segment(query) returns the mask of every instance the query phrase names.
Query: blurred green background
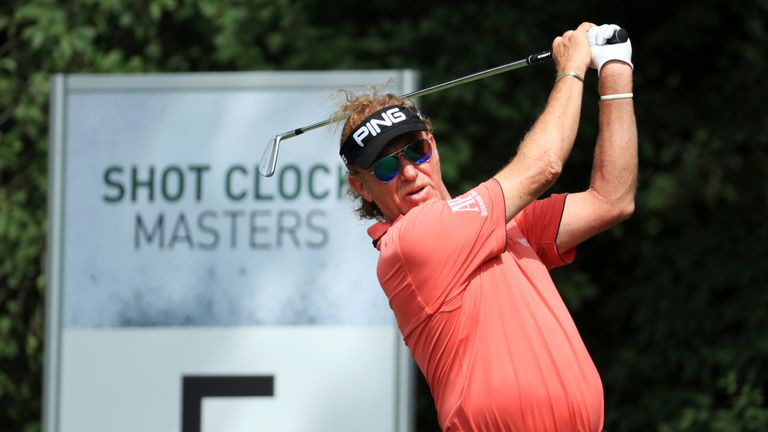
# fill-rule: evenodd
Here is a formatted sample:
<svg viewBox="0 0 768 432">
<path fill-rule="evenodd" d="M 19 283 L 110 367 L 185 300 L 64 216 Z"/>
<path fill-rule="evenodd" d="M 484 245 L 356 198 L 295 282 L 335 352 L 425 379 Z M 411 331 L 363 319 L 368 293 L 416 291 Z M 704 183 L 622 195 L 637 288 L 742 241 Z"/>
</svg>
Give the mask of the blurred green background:
<svg viewBox="0 0 768 432">
<path fill-rule="evenodd" d="M 607 431 L 768 431 L 768 267 L 763 262 L 768 255 L 768 180 L 768 112 L 767 101 L 768 1 L 534 1 L 422 2 L 274 0 L 270 1 L 164 0 L 5 0 L 0 3 L 0 431 L 40 431 L 44 332 L 49 74 L 56 73 L 115 73 L 412 68 L 420 72 L 423 87 L 524 57 L 549 47 L 554 37 L 584 21 L 619 24 L 629 30 L 634 49 L 636 110 L 638 120 L 641 170 L 636 212 L 631 220 L 583 245 L 574 264 L 553 273 L 601 374 L 605 389 Z M 514 152 L 517 144 L 543 108 L 555 76 L 552 64 L 527 68 L 423 98 L 419 104 L 434 122 L 446 179 L 452 193 L 463 191 L 495 173 Z M 587 79 L 582 121 L 575 149 L 554 191 L 576 191 L 587 187 L 597 122 L 596 78 L 592 71 Z M 421 380 L 418 391 L 418 431 L 438 430 L 429 391 Z"/>
</svg>

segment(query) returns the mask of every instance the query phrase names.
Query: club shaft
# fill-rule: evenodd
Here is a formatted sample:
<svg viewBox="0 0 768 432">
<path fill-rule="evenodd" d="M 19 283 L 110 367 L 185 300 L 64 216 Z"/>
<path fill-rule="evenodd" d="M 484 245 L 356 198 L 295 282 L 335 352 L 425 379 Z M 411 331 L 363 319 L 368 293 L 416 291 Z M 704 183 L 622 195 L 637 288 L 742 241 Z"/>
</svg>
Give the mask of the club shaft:
<svg viewBox="0 0 768 432">
<path fill-rule="evenodd" d="M 419 97 L 454 87 L 477 80 L 515 69 L 517 69 L 528 65 L 527 60 L 520 60 L 515 62 L 472 74 L 423 89 L 405 94 L 400 97 L 404 99 Z"/>
<path fill-rule="evenodd" d="M 509 71 L 521 68 L 533 63 L 531 57 L 475 73 L 459 78 L 423 89 L 402 95 L 401 98 L 405 99 L 418 97 L 444 90 L 474 81 Z M 536 56 L 547 54 L 551 57 L 551 52 L 547 51 Z M 537 61 L 543 60 L 543 58 Z"/>
<path fill-rule="evenodd" d="M 334 121 L 331 118 L 315 123 L 314 124 L 295 129 L 296 130 L 286 132 L 280 135 L 282 139 L 294 137 L 308 131 L 327 126 Z"/>
<path fill-rule="evenodd" d="M 543 61 L 551 57 L 551 51 L 545 51 L 541 53 L 532 55 L 526 58 L 503 65 L 475 73 L 446 82 L 422 89 L 399 96 L 403 99 L 410 99 L 441 91 L 477 80 L 520 68 Z M 281 139 L 291 138 L 309 131 L 326 126 L 333 122 L 333 119 L 327 119 L 316 123 L 289 131 L 279 135 Z"/>
</svg>

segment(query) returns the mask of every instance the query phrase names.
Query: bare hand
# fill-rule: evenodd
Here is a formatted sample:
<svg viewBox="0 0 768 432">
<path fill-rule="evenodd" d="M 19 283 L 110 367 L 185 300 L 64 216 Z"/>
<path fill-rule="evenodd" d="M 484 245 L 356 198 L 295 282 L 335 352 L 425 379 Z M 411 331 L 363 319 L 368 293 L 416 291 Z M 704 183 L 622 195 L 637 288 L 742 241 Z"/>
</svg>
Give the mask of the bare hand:
<svg viewBox="0 0 768 432">
<path fill-rule="evenodd" d="M 566 31 L 563 35 L 554 39 L 552 46 L 553 58 L 556 64 L 558 73 L 569 71 L 576 72 L 584 75 L 591 62 L 591 51 L 587 35 L 588 30 L 595 25 L 588 22 L 584 22 L 575 30 Z"/>
</svg>

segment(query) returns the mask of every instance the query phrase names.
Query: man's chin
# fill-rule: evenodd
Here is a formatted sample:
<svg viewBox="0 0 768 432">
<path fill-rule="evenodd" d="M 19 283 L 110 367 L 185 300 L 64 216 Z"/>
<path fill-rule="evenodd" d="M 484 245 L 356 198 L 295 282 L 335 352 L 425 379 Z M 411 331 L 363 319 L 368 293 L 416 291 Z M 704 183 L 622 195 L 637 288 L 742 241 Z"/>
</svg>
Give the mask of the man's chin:
<svg viewBox="0 0 768 432">
<path fill-rule="evenodd" d="M 416 207 L 427 204 L 439 201 L 439 199 L 436 194 L 431 196 L 426 198 L 426 199 L 414 201 L 408 201 L 406 208 L 406 213 Z"/>
</svg>

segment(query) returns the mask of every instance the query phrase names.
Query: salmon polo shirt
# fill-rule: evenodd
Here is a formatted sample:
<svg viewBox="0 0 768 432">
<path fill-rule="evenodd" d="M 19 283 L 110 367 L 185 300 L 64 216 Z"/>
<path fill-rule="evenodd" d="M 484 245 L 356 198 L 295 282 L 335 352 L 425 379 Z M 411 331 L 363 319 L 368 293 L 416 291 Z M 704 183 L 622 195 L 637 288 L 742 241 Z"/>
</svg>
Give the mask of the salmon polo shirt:
<svg viewBox="0 0 768 432">
<path fill-rule="evenodd" d="M 499 182 L 491 179 L 455 199 L 420 205 L 391 223 L 380 222 L 368 229 L 380 254 L 377 271 L 379 280 L 393 310 L 403 338 L 429 385 L 436 404 L 440 426 L 447 431 L 600 431 L 603 423 L 603 395 L 600 377 L 568 311 L 547 270 L 573 261 L 575 249 L 560 255 L 555 244 L 566 195 L 556 195 L 533 202 L 506 224 L 504 198 Z"/>
</svg>

